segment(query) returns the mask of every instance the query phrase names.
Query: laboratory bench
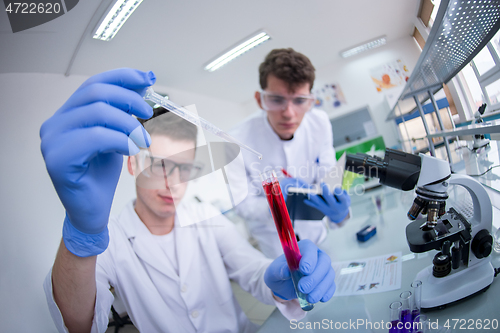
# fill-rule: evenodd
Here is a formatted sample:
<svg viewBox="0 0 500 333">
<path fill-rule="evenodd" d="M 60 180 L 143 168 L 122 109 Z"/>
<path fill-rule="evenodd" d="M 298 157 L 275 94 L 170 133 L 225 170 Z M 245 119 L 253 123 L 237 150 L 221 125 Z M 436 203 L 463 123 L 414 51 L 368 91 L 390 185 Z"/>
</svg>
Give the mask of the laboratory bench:
<svg viewBox="0 0 500 333">
<path fill-rule="evenodd" d="M 405 231 L 408 222 L 407 213 L 414 199 L 414 191 L 405 192 L 380 185 L 363 193 L 352 194 L 352 217 L 343 227 L 329 231 L 327 238 L 318 246 L 330 255 L 334 268 L 336 262 L 347 261 L 360 261 L 368 258 L 401 252 L 401 288 L 394 290 L 363 295 L 341 296 L 336 295 L 327 303 L 317 303 L 312 311 L 308 312 L 306 317 L 298 322 L 290 322 L 276 309 L 264 323 L 258 332 L 281 332 L 292 331 L 315 332 L 333 330 L 348 332 L 389 332 L 386 328 L 377 330 L 375 326 L 350 326 L 343 329 L 335 329 L 335 323 L 349 323 L 361 321 L 375 323 L 389 322 L 389 304 L 398 300 L 401 292 L 411 290 L 411 284 L 419 271 L 430 265 L 437 251 L 434 250 L 418 254 L 410 252 Z M 450 305 L 443 309 L 424 312 L 432 322 L 439 324 L 440 330 L 434 329 L 430 332 L 459 332 L 464 330 L 482 332 L 500 332 L 500 274 L 493 281 L 489 289 L 461 302 Z M 486 170 L 494 164 L 500 165 L 498 147 L 493 140 L 490 149 L 473 153 L 470 149 L 453 147 L 455 162 L 455 172 L 462 173 L 477 174 Z M 493 204 L 500 203 L 500 168 L 495 168 L 482 177 L 475 178 L 485 185 Z M 454 186 L 450 191 L 446 207 L 464 207 L 471 202 L 470 195 L 461 186 Z M 377 233 L 365 242 L 359 242 L 355 234 L 366 225 L 376 225 Z M 484 323 L 486 319 L 491 320 L 496 319 L 498 324 L 497 329 L 477 329 L 479 320 Z M 500 227 L 500 210 L 493 206 L 493 232 Z M 500 267 L 500 253 L 492 252 L 492 263 L 495 268 Z M 467 320 L 466 325 L 461 325 L 463 321 L 454 326 L 461 319 Z M 450 330 L 443 329 L 448 319 Z M 336 282 L 341 272 L 336 271 Z M 469 326 L 473 322 L 474 329 Z"/>
</svg>

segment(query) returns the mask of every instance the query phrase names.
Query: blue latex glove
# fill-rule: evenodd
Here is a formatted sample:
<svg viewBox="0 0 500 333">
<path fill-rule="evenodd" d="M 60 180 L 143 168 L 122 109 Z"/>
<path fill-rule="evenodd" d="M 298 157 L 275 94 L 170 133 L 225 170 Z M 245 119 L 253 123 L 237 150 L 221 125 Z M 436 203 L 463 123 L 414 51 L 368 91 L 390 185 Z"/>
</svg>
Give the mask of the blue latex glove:
<svg viewBox="0 0 500 333">
<path fill-rule="evenodd" d="M 145 148 L 150 145 L 151 140 L 149 135 L 138 121 L 131 114 L 144 119 L 150 118 L 153 113 L 152 109 L 143 99 L 140 94 L 147 87 L 155 83 L 155 75 L 151 72 L 147 73 L 131 69 L 118 69 L 96 75 L 85 81 L 56 113 L 43 124 L 40 131 L 41 149 L 47 169 L 59 197 L 66 210 L 66 216 L 63 228 L 63 239 L 66 246 L 73 254 L 83 257 L 96 255 L 103 252 L 108 247 L 109 239 L 107 225 L 113 198 L 123 163 L 123 155 L 134 155 L 139 152 L 139 147 Z"/>
<path fill-rule="evenodd" d="M 316 246 L 312 241 L 306 239 L 298 243 L 302 257 L 299 264 L 299 269 L 304 276 L 299 280 L 298 287 L 300 291 L 307 295 L 307 299 L 310 303 L 325 302 L 329 300 L 333 295 L 336 287 L 334 281 L 335 277 L 335 273 L 331 265 L 330 257 Z M 285 300 L 297 298 L 289 269 L 284 254 L 272 262 L 266 270 L 264 277 L 265 283 L 273 292 L 277 296 Z"/>
<path fill-rule="evenodd" d="M 322 183 L 322 195 L 323 199 L 317 195 L 311 195 L 310 199 L 305 199 L 304 203 L 319 210 L 324 214 L 329 217 L 332 222 L 338 223 L 343 221 L 348 215 L 351 202 L 350 198 L 346 191 L 336 187 L 332 193 L 326 184 Z"/>
<path fill-rule="evenodd" d="M 282 191 L 285 202 L 286 202 L 287 197 L 288 193 L 288 189 L 293 187 L 300 188 L 310 188 L 309 184 L 298 178 L 294 178 L 286 177 L 285 178 L 281 178 L 279 181 Z"/>
</svg>

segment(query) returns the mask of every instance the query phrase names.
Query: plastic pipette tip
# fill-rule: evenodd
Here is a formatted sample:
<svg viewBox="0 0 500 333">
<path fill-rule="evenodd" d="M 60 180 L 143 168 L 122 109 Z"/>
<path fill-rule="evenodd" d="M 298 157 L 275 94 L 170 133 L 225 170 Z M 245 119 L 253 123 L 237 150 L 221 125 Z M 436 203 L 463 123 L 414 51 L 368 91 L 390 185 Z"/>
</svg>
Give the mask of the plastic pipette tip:
<svg viewBox="0 0 500 333">
<path fill-rule="evenodd" d="M 229 142 L 234 143 L 254 154 L 261 160 L 263 159 L 262 154 L 239 142 L 227 133 L 222 131 L 199 116 L 197 122 L 192 119 L 186 118 L 184 114 L 179 114 L 181 107 L 171 108 L 176 105 L 171 102 L 164 102 L 171 106 L 170 108 L 161 104 L 161 101 L 166 99 L 164 97 L 156 93 L 152 87 L 148 87 L 143 97 L 144 99 L 149 100 L 161 105 L 170 111 L 174 113 L 180 117 L 192 123 L 197 126 L 200 126 L 201 121 L 210 124 L 211 128 L 217 129 L 219 131 L 211 132 Z"/>
</svg>

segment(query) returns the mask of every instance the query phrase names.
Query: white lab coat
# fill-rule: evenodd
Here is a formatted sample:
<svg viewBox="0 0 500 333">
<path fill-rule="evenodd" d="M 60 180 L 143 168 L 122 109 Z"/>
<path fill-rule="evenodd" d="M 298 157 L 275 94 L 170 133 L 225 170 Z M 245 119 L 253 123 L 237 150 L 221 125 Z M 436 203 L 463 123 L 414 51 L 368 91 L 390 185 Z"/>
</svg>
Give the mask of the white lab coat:
<svg viewBox="0 0 500 333">
<path fill-rule="evenodd" d="M 250 232 L 257 241 L 262 252 L 270 258 L 275 258 L 283 253 L 272 217 L 270 213 L 259 176 L 263 171 L 274 169 L 279 176 L 283 167 L 290 175 L 301 179 L 310 184 L 320 182 L 336 163 L 331 124 L 328 116 L 324 111 L 313 109 L 306 114 L 291 140 L 281 140 L 272 128 L 267 118 L 267 113 L 262 111 L 242 123 L 233 129 L 229 134 L 264 155 L 262 160 L 243 149 L 249 192 L 248 197 L 237 206 L 237 211 L 246 221 Z M 338 227 L 327 218 L 322 221 L 295 221 L 294 229 L 301 239 L 309 239 L 317 244 L 324 240 L 327 232 L 326 223 L 333 228 Z"/>
<path fill-rule="evenodd" d="M 98 256 L 96 270 L 97 292 L 92 332 L 104 332 L 107 328 L 109 311 L 114 299 L 109 289 L 113 285 L 116 294 L 123 302 L 130 318 L 141 332 L 254 332 L 257 327 L 248 320 L 233 295 L 229 279 L 236 281 L 242 288 L 264 303 L 276 305 L 288 319 L 295 318 L 300 319 L 306 316 L 296 300 L 282 303 L 277 302 L 263 280 L 263 275 L 270 261 L 243 239 L 230 221 L 222 215 L 184 228 L 180 227 L 177 220 L 173 230 L 178 261 L 179 275 L 177 275 L 159 245 L 137 215 L 132 201 L 117 218 L 111 218 L 109 223 L 110 243 L 106 251 Z M 44 284 L 50 311 L 59 332 L 68 332 L 53 297 L 50 271 Z M 191 213 L 194 219 L 206 214 L 213 216 L 213 206 L 197 203 L 181 204 L 177 209 L 185 209 Z"/>
</svg>

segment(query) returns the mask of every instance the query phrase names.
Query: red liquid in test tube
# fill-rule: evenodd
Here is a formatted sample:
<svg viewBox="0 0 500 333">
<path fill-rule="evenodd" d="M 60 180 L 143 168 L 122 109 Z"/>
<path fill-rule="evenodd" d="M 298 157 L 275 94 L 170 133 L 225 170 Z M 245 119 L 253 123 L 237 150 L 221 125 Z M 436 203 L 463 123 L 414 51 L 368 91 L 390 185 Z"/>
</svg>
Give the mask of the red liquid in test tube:
<svg viewBox="0 0 500 333">
<path fill-rule="evenodd" d="M 309 303 L 306 299 L 306 295 L 298 290 L 298 283 L 301 277 L 303 276 L 299 269 L 299 264 L 301 256 L 296 238 L 282 193 L 281 188 L 274 171 L 261 173 L 262 183 L 266 196 L 278 233 L 281 244 L 291 273 L 294 286 L 301 308 L 306 311 L 309 311 L 313 309 L 314 305 Z"/>
</svg>

